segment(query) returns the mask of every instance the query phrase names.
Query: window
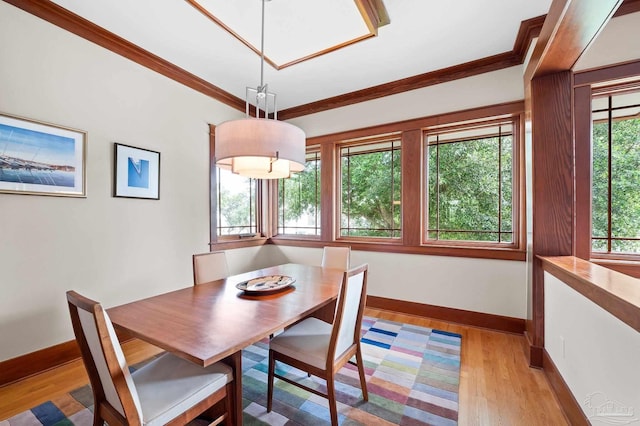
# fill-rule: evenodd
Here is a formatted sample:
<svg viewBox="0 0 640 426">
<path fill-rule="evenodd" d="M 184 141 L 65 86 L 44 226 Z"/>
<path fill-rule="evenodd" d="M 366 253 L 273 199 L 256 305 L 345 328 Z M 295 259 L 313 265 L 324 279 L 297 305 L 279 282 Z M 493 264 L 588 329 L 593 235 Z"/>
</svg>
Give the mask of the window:
<svg viewBox="0 0 640 426">
<path fill-rule="evenodd" d="M 287 179 L 250 181 L 218 170 L 213 162 L 215 142 L 211 137 L 211 242 L 223 249 L 271 244 L 306 247 L 346 244 L 357 250 L 516 260 L 525 260 L 523 222 L 519 209 L 524 203 L 520 175 L 523 102 L 518 101 L 378 126 L 307 138 L 306 169 Z M 586 120 L 590 123 L 590 109 L 586 109 Z"/>
<path fill-rule="evenodd" d="M 401 144 L 399 139 L 391 140 L 369 140 L 364 143 L 356 143 L 344 144 L 339 147 L 341 184 L 340 237 L 368 237 L 391 238 L 397 239 L 401 237 L 401 190 L 402 186 L 401 169 Z"/>
<path fill-rule="evenodd" d="M 498 121 L 467 124 L 434 129 L 427 132 L 425 140 L 426 186 L 426 242 L 482 242 L 482 244 L 505 244 L 514 245 L 514 201 L 513 196 L 514 174 L 514 120 Z"/>
<path fill-rule="evenodd" d="M 286 179 L 278 179 L 278 206 L 277 233 L 281 235 L 304 235 L 319 236 L 321 223 L 320 219 L 321 207 L 320 203 L 321 199 L 321 165 L 319 147 L 307 151 L 305 170 Z"/>
<path fill-rule="evenodd" d="M 627 88 L 619 91 L 610 90 L 605 93 L 595 94 L 592 101 L 592 114 L 593 124 L 592 147 L 592 248 L 593 254 L 640 254 L 640 90 Z"/>
<path fill-rule="evenodd" d="M 217 236 L 224 236 L 234 235 L 247 236 L 254 236 L 257 232 L 257 205 L 256 201 L 257 197 L 257 181 L 234 174 L 228 170 L 224 170 L 214 166 L 217 174 Z"/>
</svg>

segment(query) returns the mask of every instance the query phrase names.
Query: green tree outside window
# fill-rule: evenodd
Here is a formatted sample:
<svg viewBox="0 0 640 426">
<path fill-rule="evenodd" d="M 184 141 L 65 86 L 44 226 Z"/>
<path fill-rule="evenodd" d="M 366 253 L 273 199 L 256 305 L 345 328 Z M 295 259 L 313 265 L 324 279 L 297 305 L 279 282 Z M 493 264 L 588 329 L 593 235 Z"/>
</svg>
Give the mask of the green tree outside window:
<svg viewBox="0 0 640 426">
<path fill-rule="evenodd" d="M 502 123 L 458 129 L 454 131 L 429 134 L 426 142 L 427 200 L 427 240 L 438 241 L 476 241 L 496 243 L 513 243 L 513 123 Z"/>
<path fill-rule="evenodd" d="M 278 234 L 285 235 L 312 235 L 319 236 L 321 229 L 321 182 L 320 178 L 321 168 L 320 153 L 316 151 L 307 152 L 305 170 L 286 179 L 279 179 L 278 184 Z"/>
<path fill-rule="evenodd" d="M 599 253 L 640 254 L 640 117 L 639 92 L 634 92 L 595 98 L 593 102 L 594 108 L 593 116 L 592 155 L 592 251 Z"/>
</svg>

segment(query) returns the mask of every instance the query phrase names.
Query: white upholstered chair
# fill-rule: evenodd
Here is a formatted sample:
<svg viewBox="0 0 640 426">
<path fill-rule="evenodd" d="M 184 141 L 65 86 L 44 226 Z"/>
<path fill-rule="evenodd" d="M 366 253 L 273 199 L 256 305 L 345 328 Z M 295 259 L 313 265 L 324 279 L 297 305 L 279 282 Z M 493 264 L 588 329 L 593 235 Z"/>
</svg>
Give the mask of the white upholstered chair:
<svg viewBox="0 0 640 426">
<path fill-rule="evenodd" d="M 110 319 L 100 304 L 69 290 L 67 298 L 74 331 L 90 381 L 94 399 L 94 425 L 103 425 L 104 421 L 111 425 L 144 425 L 185 424 L 204 412 L 218 416 L 213 425 L 226 419 L 233 425 L 233 373 L 230 367 L 222 363 L 217 363 L 205 368 L 166 352 L 131 374 Z M 219 404 L 224 406 L 221 410 L 213 405 Z"/>
<path fill-rule="evenodd" d="M 344 271 L 349 270 L 350 256 L 350 247 L 344 247 L 324 246 L 323 254 L 321 266 L 324 268 L 331 268 L 340 269 Z"/>
<path fill-rule="evenodd" d="M 268 378 L 268 394 L 267 411 L 270 412 L 272 408 L 274 376 L 282 380 L 328 399 L 332 426 L 338 425 L 338 421 L 334 379 L 336 373 L 355 355 L 363 397 L 366 402 L 368 397 L 360 340 L 361 325 L 365 302 L 368 265 L 345 271 L 339 295 L 333 324 L 311 317 L 303 320 L 270 340 Z M 282 362 L 326 380 L 327 390 L 326 395 L 301 383 L 275 373 L 275 361 Z"/>
<path fill-rule="evenodd" d="M 227 264 L 226 255 L 224 251 L 218 251 L 209 253 L 195 254 L 193 256 L 193 265 L 194 285 L 214 281 L 229 277 L 228 265 Z"/>
</svg>

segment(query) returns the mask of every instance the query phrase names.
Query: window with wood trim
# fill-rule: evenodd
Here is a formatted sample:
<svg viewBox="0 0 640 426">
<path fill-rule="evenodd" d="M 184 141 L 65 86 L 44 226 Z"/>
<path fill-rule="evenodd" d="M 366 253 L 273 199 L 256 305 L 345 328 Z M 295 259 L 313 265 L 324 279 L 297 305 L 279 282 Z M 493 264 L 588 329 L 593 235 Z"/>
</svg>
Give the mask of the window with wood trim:
<svg viewBox="0 0 640 426">
<path fill-rule="evenodd" d="M 514 163 L 516 156 L 517 125 L 514 118 L 508 118 L 469 123 L 459 123 L 441 127 L 428 129 L 425 136 L 424 156 L 426 189 L 425 216 L 425 244 L 443 243 L 450 244 L 498 245 L 512 246 L 516 245 L 514 213 L 515 208 L 514 191 Z"/>
<path fill-rule="evenodd" d="M 400 239 L 402 228 L 401 205 L 402 186 L 401 143 L 399 137 L 370 138 L 366 141 L 351 142 L 339 145 L 340 167 L 340 220 L 339 237 L 356 237 Z"/>
<path fill-rule="evenodd" d="M 257 193 L 257 180 L 243 177 L 226 170 L 213 166 L 216 170 L 217 176 L 217 235 L 220 237 L 228 236 L 251 237 L 255 236 L 258 232 L 257 221 L 258 214 Z"/>
<path fill-rule="evenodd" d="M 290 246 L 319 247 L 334 244 L 347 244 L 357 250 L 516 260 L 524 260 L 522 215 L 519 210 L 523 203 L 520 133 L 524 103 L 519 101 L 444 114 L 310 138 L 307 140 L 308 162 L 313 164 L 308 176 L 300 174 L 285 181 L 257 181 L 257 205 L 252 200 L 257 225 L 256 238 L 242 238 L 241 242 L 236 234 L 216 237 L 217 226 L 226 226 L 219 223 L 217 211 L 226 209 L 224 198 L 218 201 L 220 191 L 211 190 L 213 243 L 220 243 L 220 248 L 243 247 L 268 243 Z M 445 221 L 444 202 L 456 187 L 449 184 L 449 192 L 443 185 L 455 169 L 445 164 L 447 146 L 454 147 L 464 143 L 468 157 L 464 169 L 482 166 L 491 170 L 492 183 L 483 184 L 489 177 L 469 179 L 464 189 L 470 196 L 448 204 L 450 217 L 463 209 L 472 212 L 477 222 L 469 222 L 462 232 Z M 436 216 L 426 216 L 430 193 L 439 190 L 440 211 L 435 210 Z M 483 142 L 499 155 L 473 163 L 473 155 L 488 154 L 479 147 Z M 429 172 L 439 168 L 439 185 L 429 187 Z M 211 169 L 212 189 L 218 188 L 215 164 Z M 427 225 L 440 224 L 431 230 L 431 239 L 427 239 Z M 435 136 L 435 143 L 428 145 L 426 136 Z M 436 165 L 428 163 L 430 150 Z M 482 191 L 491 191 L 491 197 L 485 197 Z"/>
<path fill-rule="evenodd" d="M 321 164 L 319 147 L 315 146 L 307 149 L 305 168 L 303 172 L 297 173 L 286 179 L 279 179 L 277 183 L 278 199 L 277 222 L 277 234 L 282 235 L 319 236 L 321 231 Z"/>
<path fill-rule="evenodd" d="M 592 248 L 593 255 L 614 255 L 619 254 L 636 255 L 640 254 L 640 86 L 632 87 L 623 86 L 594 92 L 592 104 Z"/>
</svg>

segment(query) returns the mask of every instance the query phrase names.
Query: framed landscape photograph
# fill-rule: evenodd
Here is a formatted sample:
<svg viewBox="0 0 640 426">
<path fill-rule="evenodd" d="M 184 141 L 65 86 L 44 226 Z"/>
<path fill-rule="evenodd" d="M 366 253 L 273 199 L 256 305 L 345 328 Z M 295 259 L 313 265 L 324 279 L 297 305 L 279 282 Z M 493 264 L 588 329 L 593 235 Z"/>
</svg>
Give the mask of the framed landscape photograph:
<svg viewBox="0 0 640 426">
<path fill-rule="evenodd" d="M 115 166 L 114 197 L 120 197 L 154 199 L 159 200 L 160 166 L 160 153 L 158 152 L 115 143 Z"/>
<path fill-rule="evenodd" d="M 86 197 L 86 172 L 85 168 L 87 132 L 0 113 L 0 192 L 22 194 L 79 197 Z"/>
</svg>

